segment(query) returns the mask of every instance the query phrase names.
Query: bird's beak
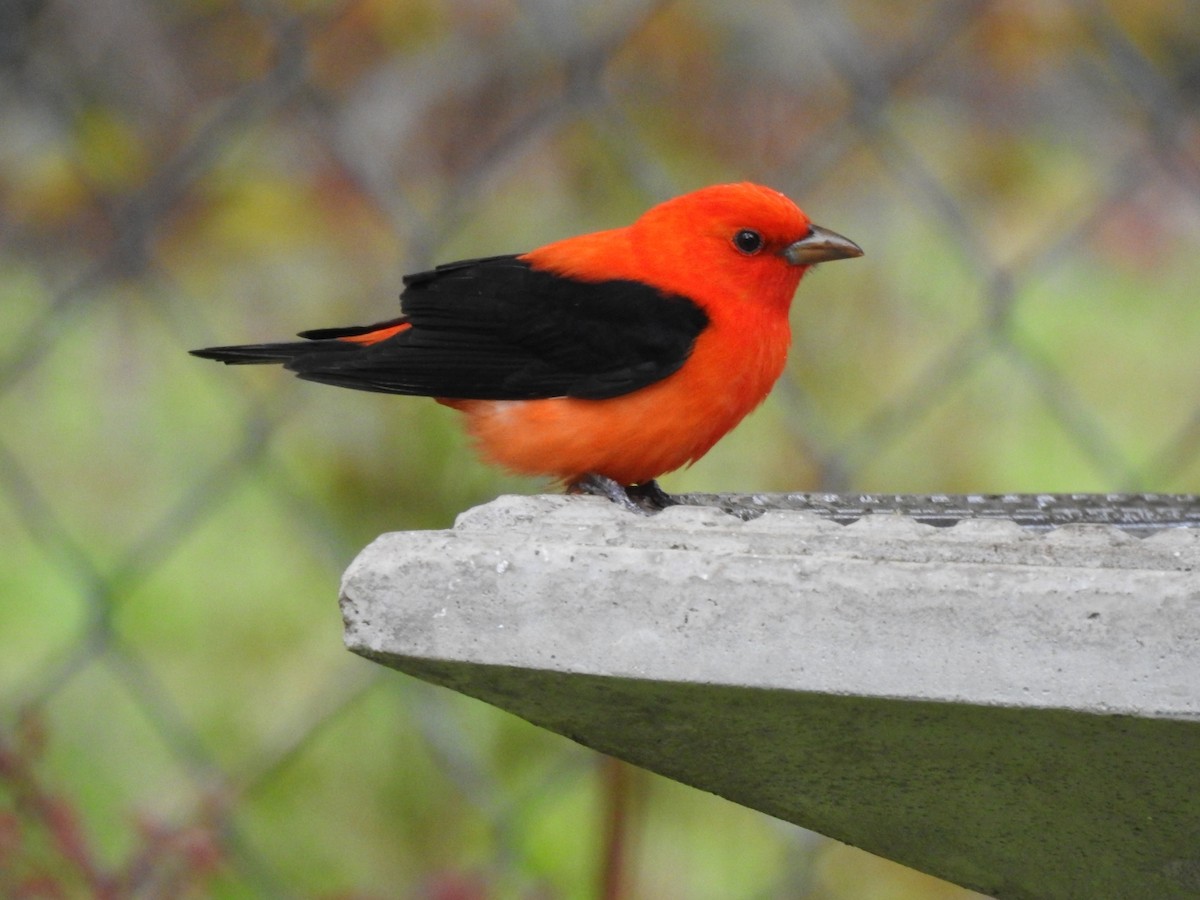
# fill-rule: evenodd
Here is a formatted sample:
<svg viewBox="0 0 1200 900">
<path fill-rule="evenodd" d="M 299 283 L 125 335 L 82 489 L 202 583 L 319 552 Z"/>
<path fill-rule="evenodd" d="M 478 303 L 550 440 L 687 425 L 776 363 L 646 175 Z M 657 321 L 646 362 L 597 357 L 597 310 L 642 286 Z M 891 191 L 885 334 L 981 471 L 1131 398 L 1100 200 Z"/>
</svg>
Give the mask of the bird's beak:
<svg viewBox="0 0 1200 900">
<path fill-rule="evenodd" d="M 857 244 L 845 237 L 816 225 L 811 225 L 808 235 L 782 249 L 781 254 L 789 264 L 796 266 L 813 264 L 822 262 L 863 256 L 863 251 Z"/>
</svg>

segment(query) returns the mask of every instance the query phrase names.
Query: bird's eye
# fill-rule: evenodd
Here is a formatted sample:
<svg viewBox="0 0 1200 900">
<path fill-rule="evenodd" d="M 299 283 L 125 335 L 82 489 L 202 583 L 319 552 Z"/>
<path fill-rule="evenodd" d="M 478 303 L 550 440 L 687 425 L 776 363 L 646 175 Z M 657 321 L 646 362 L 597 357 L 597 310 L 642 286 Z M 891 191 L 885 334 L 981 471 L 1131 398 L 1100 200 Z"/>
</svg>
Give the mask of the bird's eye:
<svg viewBox="0 0 1200 900">
<path fill-rule="evenodd" d="M 757 253 L 762 249 L 763 243 L 763 239 L 760 233 L 751 229 L 742 229 L 733 236 L 733 244 L 740 252 L 746 255 L 752 255 Z"/>
</svg>

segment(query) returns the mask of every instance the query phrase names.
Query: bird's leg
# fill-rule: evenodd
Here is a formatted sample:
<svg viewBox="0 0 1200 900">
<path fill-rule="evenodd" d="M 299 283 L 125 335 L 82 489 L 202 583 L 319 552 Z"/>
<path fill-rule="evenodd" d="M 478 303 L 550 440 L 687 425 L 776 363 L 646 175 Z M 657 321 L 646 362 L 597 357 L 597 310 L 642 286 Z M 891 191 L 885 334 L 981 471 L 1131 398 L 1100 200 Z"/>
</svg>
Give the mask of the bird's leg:
<svg viewBox="0 0 1200 900">
<path fill-rule="evenodd" d="M 612 478 L 595 473 L 588 473 L 567 485 L 567 493 L 589 494 L 606 498 L 629 511 L 644 515 L 648 515 L 650 511 L 639 505 L 631 496 L 627 488 Z"/>
<path fill-rule="evenodd" d="M 653 514 L 673 505 L 677 505 L 678 501 L 666 492 L 653 480 L 634 485 L 623 485 L 609 477 L 595 473 L 588 473 L 567 486 L 567 493 L 585 493 L 604 497 L 630 511 L 645 515 Z"/>
<path fill-rule="evenodd" d="M 660 511 L 669 506 L 678 505 L 679 501 L 666 492 L 658 484 L 654 479 L 635 485 L 631 485 L 626 488 L 627 495 L 636 502 L 640 501 L 644 506 L 655 512 Z"/>
</svg>

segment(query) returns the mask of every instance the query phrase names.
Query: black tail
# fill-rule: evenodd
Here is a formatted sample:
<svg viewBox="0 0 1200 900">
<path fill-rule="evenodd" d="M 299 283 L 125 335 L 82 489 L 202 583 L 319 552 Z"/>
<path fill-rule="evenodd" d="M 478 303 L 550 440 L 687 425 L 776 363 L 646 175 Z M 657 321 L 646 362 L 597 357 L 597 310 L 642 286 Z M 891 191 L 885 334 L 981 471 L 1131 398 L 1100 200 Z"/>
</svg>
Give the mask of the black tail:
<svg viewBox="0 0 1200 900">
<path fill-rule="evenodd" d="M 228 364 L 248 364 L 285 363 L 299 356 L 322 350 L 321 343 L 303 341 L 278 343 L 215 347 L 199 349 L 188 351 L 194 356 L 218 361 Z M 337 344 L 331 341 L 327 349 L 346 351 L 346 344 Z"/>
<path fill-rule="evenodd" d="M 375 333 L 388 331 L 398 325 L 405 324 L 408 320 L 403 317 L 371 325 L 317 329 L 301 332 L 298 336 L 306 340 L 274 343 L 242 345 L 204 348 L 189 351 L 191 355 L 232 365 L 249 364 L 285 364 L 299 357 L 324 354 L 333 352 L 350 353 L 373 342 L 369 337 Z M 358 340 L 346 341 L 350 337 Z"/>
</svg>

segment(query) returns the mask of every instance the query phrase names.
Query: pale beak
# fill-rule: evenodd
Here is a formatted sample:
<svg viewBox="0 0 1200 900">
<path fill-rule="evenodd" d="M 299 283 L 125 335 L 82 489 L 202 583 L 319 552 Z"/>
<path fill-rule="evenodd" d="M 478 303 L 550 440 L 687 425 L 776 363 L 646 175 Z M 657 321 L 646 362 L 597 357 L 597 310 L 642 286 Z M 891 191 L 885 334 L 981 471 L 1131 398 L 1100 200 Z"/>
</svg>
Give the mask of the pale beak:
<svg viewBox="0 0 1200 900">
<path fill-rule="evenodd" d="M 781 254 L 789 264 L 797 266 L 862 256 L 864 252 L 857 244 L 845 237 L 816 225 L 811 225 L 807 235 L 783 249 Z"/>
</svg>

